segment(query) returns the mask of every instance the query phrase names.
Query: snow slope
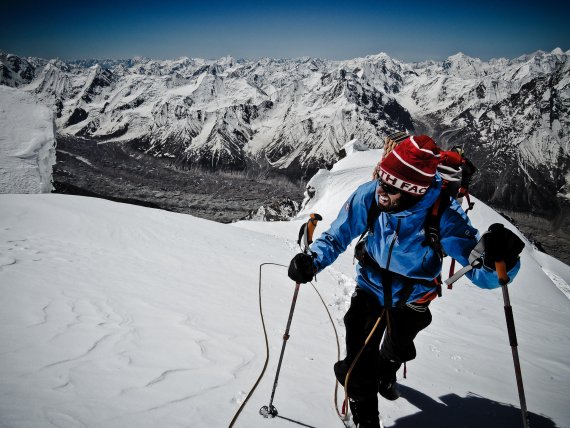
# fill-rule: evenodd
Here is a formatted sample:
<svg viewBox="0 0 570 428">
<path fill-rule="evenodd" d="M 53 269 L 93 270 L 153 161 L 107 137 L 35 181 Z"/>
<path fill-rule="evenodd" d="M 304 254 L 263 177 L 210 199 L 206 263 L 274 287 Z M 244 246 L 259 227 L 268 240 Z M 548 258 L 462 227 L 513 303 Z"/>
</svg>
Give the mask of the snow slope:
<svg viewBox="0 0 570 428">
<path fill-rule="evenodd" d="M 367 180 L 380 152 L 354 152 L 329 171 L 321 171 L 311 182 L 317 191 L 297 220 L 280 223 L 245 222 L 225 225 L 179 214 L 96 199 L 62 195 L 0 195 L 0 426 L 15 427 L 208 427 L 227 426 L 262 369 L 266 354 L 258 308 L 258 270 L 261 262 L 287 263 L 296 251 L 296 232 L 310 210 L 317 210 L 326 218 L 316 231 L 323 232 L 354 187 Z M 501 290 L 485 291 L 461 281 L 431 306 L 435 321 L 417 340 L 418 358 L 408 365 L 408 379 L 401 380 L 403 398 L 393 403 L 381 401 L 380 408 L 385 427 L 413 427 L 426 423 L 439 427 L 520 427 L 520 412 L 504 319 Z M 570 268 L 527 246 L 522 256 L 523 268 L 510 288 L 529 409 L 534 414 L 533 427 L 569 426 L 570 369 L 567 360 L 569 342 L 570 302 L 551 279 L 555 275 L 558 285 L 570 285 Z M 274 404 L 283 417 L 314 427 L 341 427 L 333 406 L 334 379 L 331 366 L 338 358 L 334 334 L 323 306 L 310 286 L 301 287 Z M 284 427 L 299 425 L 285 419 L 262 419 L 257 410 L 268 403 L 293 290 L 283 267 L 267 266 L 262 276 L 262 301 L 270 344 L 270 359 L 267 372 L 237 422 L 235 427 Z M 342 319 L 354 286 L 350 250 L 319 276 L 316 283 L 342 335 Z M 471 218 L 480 229 L 502 218 L 479 201 Z"/>
<path fill-rule="evenodd" d="M 52 191 L 52 167 L 55 163 L 55 127 L 51 110 L 47 107 L 39 104 L 33 96 L 21 90 L 0 85 L 0 193 L 44 193 Z"/>
</svg>

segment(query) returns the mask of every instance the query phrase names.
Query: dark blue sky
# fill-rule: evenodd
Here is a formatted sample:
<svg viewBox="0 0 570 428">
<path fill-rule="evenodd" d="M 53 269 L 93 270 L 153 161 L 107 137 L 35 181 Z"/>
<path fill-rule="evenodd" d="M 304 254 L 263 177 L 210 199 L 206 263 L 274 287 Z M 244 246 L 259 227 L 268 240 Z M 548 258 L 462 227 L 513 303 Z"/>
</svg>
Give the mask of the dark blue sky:
<svg viewBox="0 0 570 428">
<path fill-rule="evenodd" d="M 570 49 L 570 2 L 543 1 L 539 2 L 494 0 L 458 1 L 322 1 L 227 1 L 223 0 L 183 1 L 90 1 L 60 2 L 45 1 L 41 2 L 13 2 L 3 7 L 0 28 L 0 50 L 18 55 L 68 59 L 103 58 L 129 58 L 137 55 L 160 59 L 187 57 L 217 58 L 228 54 L 238 58 L 256 58 L 263 57 L 286 58 L 309 56 L 333 59 L 344 59 L 384 52 L 395 58 L 406 61 L 444 58 L 460 51 L 485 60 L 494 57 L 512 58 L 541 49 L 549 51 L 555 48 Z"/>
</svg>

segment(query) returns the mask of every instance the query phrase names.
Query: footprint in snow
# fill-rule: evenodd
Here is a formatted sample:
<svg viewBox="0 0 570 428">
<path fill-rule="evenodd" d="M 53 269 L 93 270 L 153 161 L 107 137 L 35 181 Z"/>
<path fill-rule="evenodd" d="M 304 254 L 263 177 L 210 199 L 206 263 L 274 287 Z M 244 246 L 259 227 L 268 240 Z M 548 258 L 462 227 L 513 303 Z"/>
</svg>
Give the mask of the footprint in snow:
<svg viewBox="0 0 570 428">
<path fill-rule="evenodd" d="M 0 269 L 5 266 L 7 266 L 12 265 L 16 263 L 16 260 L 13 258 L 4 256 L 0 256 Z"/>
<path fill-rule="evenodd" d="M 440 352 L 439 348 L 435 347 L 437 346 L 431 345 L 430 345 L 430 351 L 434 353 L 438 358 L 440 354 Z"/>
<path fill-rule="evenodd" d="M 247 394 L 245 391 L 239 391 L 237 395 L 233 397 L 231 401 L 236 404 L 241 405 L 243 402 Z"/>
</svg>

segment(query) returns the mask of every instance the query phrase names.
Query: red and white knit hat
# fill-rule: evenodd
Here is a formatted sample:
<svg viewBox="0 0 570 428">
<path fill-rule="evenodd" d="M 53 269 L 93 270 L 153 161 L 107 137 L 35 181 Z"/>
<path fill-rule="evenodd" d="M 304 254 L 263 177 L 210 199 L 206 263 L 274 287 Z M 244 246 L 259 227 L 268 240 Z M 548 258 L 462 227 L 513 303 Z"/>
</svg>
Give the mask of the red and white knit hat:
<svg viewBox="0 0 570 428">
<path fill-rule="evenodd" d="M 439 149 L 432 139 L 425 135 L 411 136 L 400 143 L 379 163 L 378 174 L 383 181 L 407 193 L 418 196 L 425 194 L 431 184 L 436 172 L 439 161 Z"/>
</svg>

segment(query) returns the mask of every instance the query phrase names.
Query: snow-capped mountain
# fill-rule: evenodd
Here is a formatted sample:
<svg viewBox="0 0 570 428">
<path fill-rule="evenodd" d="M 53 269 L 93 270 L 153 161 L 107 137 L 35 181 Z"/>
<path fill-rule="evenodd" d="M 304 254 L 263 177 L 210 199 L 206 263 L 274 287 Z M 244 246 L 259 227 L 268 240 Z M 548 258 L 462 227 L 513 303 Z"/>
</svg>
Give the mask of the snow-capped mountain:
<svg viewBox="0 0 570 428">
<path fill-rule="evenodd" d="M 27 84 L 33 80 L 35 70 L 32 64 L 25 59 L 17 56 L 16 55 L 6 54 L 0 51 L 0 83 L 8 86 L 15 87 Z"/>
<path fill-rule="evenodd" d="M 543 213 L 556 207 L 549 196 L 558 193 L 568 193 L 568 184 L 566 175 L 570 166 L 568 151 L 570 124 L 570 93 L 568 73 L 570 62 L 566 61 L 551 74 L 536 77 L 523 85 L 519 91 L 494 104 L 468 110 L 460 115 L 454 122 L 462 122 L 464 127 L 448 138 L 449 144 L 464 142 L 469 144 L 473 158 L 481 163 L 487 160 L 486 167 L 478 178 L 480 196 L 489 201 L 501 201 L 518 208 L 526 208 L 538 205 L 543 207 Z M 498 154 L 494 157 L 488 157 L 490 149 Z"/>
<path fill-rule="evenodd" d="M 415 65 L 416 83 L 405 88 L 406 106 L 410 107 L 422 128 L 439 137 L 439 141 L 445 146 L 461 145 L 481 170 L 474 185 L 478 195 L 487 201 L 505 205 L 515 209 L 530 210 L 544 213 L 555 211 L 558 206 L 556 195 L 568 197 L 568 173 L 570 169 L 570 54 L 557 49 L 549 53 L 539 52 L 512 60 L 493 60 L 487 63 L 458 53 L 442 63 L 424 63 Z"/>
<path fill-rule="evenodd" d="M 119 141 L 136 141 L 140 147 L 155 155 L 175 158 L 177 162 L 240 168 L 252 163 L 268 165 L 296 174 L 315 171 L 320 166 L 331 165 L 337 158 L 338 150 L 349 140 L 357 138 L 371 146 L 381 147 L 384 132 L 394 128 L 413 128 L 411 115 L 389 93 L 400 90 L 400 64 L 391 60 L 388 69 L 379 61 L 369 60 L 360 67 L 316 59 L 272 60 L 246 61 L 225 57 L 215 61 L 183 58 L 173 61 L 158 61 L 142 58 L 123 61 L 80 61 L 65 63 L 54 59 L 36 71 L 37 77 L 25 88 L 36 94 L 41 101 L 54 107 L 60 132 L 104 140 Z M 4 84 L 12 85 L 10 80 L 2 80 Z"/>
<path fill-rule="evenodd" d="M 357 139 L 370 147 L 381 147 L 385 133 L 393 129 L 430 133 L 445 146 L 462 145 L 482 171 L 472 189 L 486 200 L 525 210 L 550 211 L 558 208 L 557 194 L 568 194 L 570 159 L 569 136 L 570 53 L 556 49 L 551 52 L 539 52 L 514 59 L 494 59 L 487 62 L 458 53 L 445 60 L 406 64 L 382 54 L 342 61 L 331 61 L 313 58 L 242 60 L 226 57 L 215 60 L 181 58 L 176 60 L 160 61 L 140 57 L 127 60 L 75 61 L 24 59 L 2 54 L 2 83 L 11 86 L 22 86 L 54 109 L 59 132 L 101 140 L 131 142 L 141 149 L 156 156 L 172 158 L 175 163 L 244 169 L 253 166 L 271 167 L 297 177 L 310 175 L 320 167 L 332 165 L 338 157 L 339 149 L 350 140 Z M 526 197 L 513 196 L 522 188 L 531 190 Z"/>
</svg>

